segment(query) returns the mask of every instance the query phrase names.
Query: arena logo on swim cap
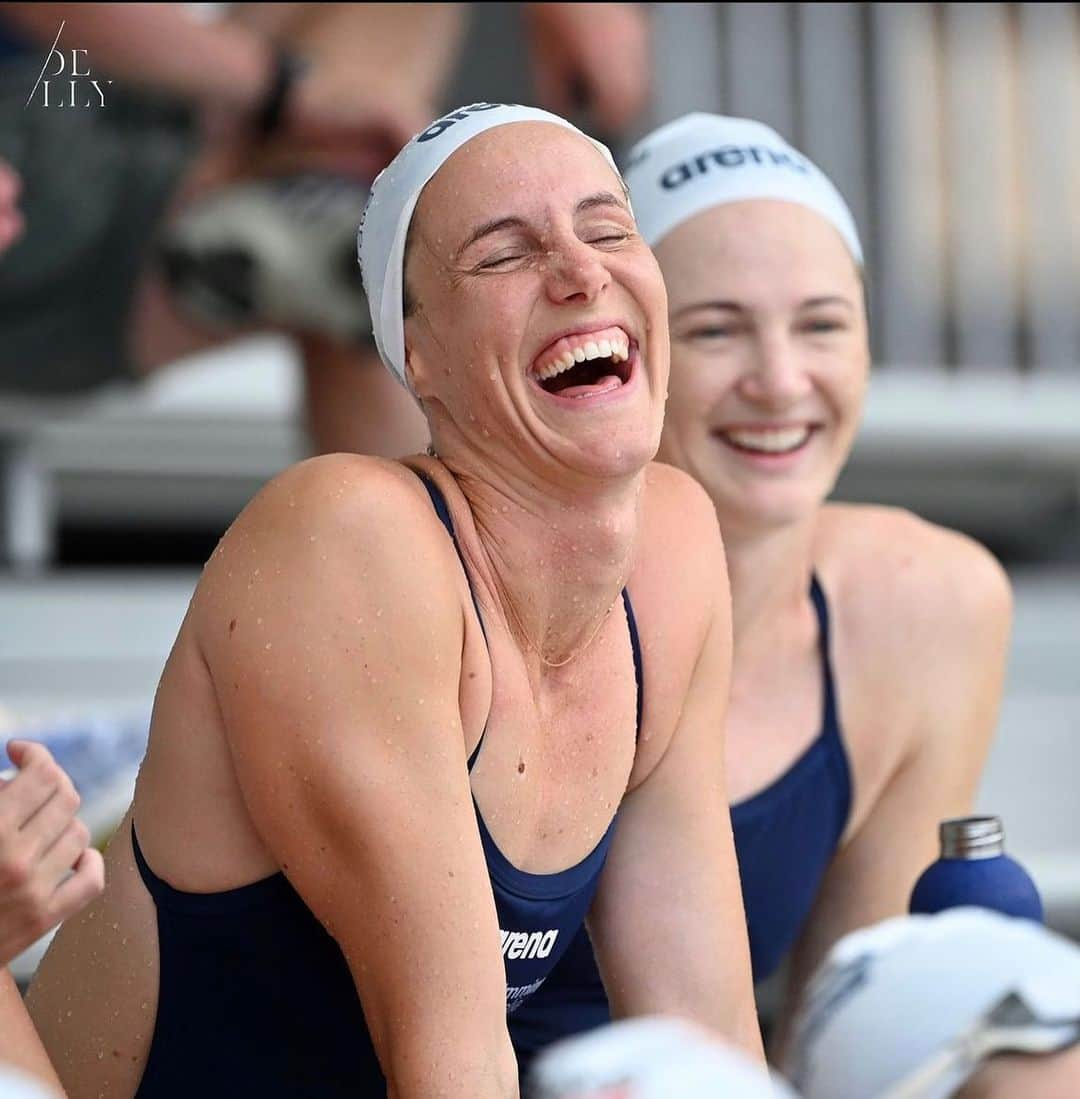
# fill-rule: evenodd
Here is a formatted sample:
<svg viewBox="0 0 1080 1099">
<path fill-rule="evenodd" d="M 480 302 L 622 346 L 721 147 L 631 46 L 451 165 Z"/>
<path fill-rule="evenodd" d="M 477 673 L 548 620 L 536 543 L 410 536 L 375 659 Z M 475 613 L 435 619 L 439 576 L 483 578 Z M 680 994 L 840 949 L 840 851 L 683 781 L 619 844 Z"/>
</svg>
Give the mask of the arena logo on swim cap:
<svg viewBox="0 0 1080 1099">
<path fill-rule="evenodd" d="M 437 120 L 426 130 L 417 136 L 416 141 L 421 143 L 432 140 L 460 121 L 464 121 L 472 114 L 508 106 L 502 103 L 491 103 L 483 102 L 470 105 Z"/>
<path fill-rule="evenodd" d="M 691 159 L 682 161 L 668 168 L 660 177 L 661 187 L 666 190 L 673 190 L 697 176 L 706 175 L 714 166 L 726 169 L 742 167 L 749 162 L 760 165 L 769 164 L 788 168 L 801 174 L 810 174 L 809 166 L 787 150 L 776 150 L 761 146 L 738 146 L 730 145 L 698 155 Z"/>
</svg>

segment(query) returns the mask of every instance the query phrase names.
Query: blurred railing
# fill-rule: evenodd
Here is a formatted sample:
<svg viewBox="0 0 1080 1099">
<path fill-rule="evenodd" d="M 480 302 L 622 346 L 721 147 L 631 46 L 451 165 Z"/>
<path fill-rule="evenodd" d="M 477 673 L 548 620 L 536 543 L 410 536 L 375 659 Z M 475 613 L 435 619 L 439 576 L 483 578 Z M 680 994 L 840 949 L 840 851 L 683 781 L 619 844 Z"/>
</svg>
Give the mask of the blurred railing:
<svg viewBox="0 0 1080 1099">
<path fill-rule="evenodd" d="M 1080 376 L 1080 6 L 1072 3 L 724 3 L 656 5 L 657 123 L 697 108 L 753 117 L 771 124 L 819 163 L 843 191 L 863 232 L 871 278 L 876 359 L 884 367 L 926 365 L 956 371 L 1067 371 Z"/>
<path fill-rule="evenodd" d="M 1009 554 L 1009 538 L 1027 539 L 1018 556 L 1073 557 L 1080 551 L 1080 6 L 1073 4 L 670 3 L 653 5 L 656 77 L 652 124 L 692 110 L 712 110 L 764 119 L 806 151 L 839 184 L 859 224 L 867 257 L 876 370 L 859 439 L 837 491 L 843 498 L 906 505 L 938 521 L 970 531 Z M 50 562 L 58 521 L 227 523 L 263 481 L 304 452 L 296 417 L 298 388 L 293 354 L 262 344 L 164 373 L 136 392 L 91 400 L 80 412 L 49 409 L 30 419 L 0 399 L 0 559 L 33 569 Z"/>
</svg>

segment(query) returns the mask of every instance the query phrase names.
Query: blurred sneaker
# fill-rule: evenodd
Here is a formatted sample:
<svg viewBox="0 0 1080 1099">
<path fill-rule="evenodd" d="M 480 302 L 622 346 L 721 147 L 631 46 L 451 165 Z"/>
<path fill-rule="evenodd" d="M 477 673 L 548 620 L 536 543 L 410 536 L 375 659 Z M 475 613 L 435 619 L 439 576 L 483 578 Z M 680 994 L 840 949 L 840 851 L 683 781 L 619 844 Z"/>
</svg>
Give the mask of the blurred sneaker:
<svg viewBox="0 0 1080 1099">
<path fill-rule="evenodd" d="M 369 188 L 355 179 L 326 175 L 306 174 L 259 179 L 220 188 L 187 206 L 166 229 L 158 250 L 162 270 L 180 306 L 202 323 L 221 329 L 263 325 L 319 333 L 350 343 L 368 338 L 371 326 L 356 256 L 356 236 Z"/>
</svg>

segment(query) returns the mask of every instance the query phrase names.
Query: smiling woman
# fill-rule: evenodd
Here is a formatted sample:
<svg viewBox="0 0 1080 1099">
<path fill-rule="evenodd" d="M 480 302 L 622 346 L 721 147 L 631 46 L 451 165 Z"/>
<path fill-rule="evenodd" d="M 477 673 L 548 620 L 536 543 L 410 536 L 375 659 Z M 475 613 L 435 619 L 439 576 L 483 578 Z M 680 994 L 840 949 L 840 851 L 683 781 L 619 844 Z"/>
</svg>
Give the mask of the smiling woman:
<svg viewBox="0 0 1080 1099">
<path fill-rule="evenodd" d="M 561 119 L 535 110 L 481 103 L 446 116 L 409 143 L 374 184 L 358 243 L 383 361 L 421 402 L 438 455 L 394 463 L 344 454 L 311 460 L 279 476 L 241 513 L 208 563 L 163 674 L 132 810 L 108 851 L 105 897 L 58 935 L 29 993 L 34 1017 L 71 1097 L 348 1097 L 507 1099 L 519 1092 L 507 1020 L 543 983 L 587 918 L 616 1014 L 680 1013 L 761 1054 L 716 719 L 726 707 L 731 625 L 722 546 L 711 502 L 687 475 L 655 463 L 668 377 L 667 301 L 659 269 L 637 229 L 609 153 Z"/>
<path fill-rule="evenodd" d="M 969 813 L 1000 699 L 1010 616 L 1009 586 L 1000 565 L 971 540 L 891 509 L 826 503 L 855 438 L 870 369 L 860 241 L 845 202 L 822 172 L 771 129 L 754 121 L 693 113 L 652 133 L 633 151 L 627 175 L 642 234 L 654 247 L 670 296 L 671 382 L 660 456 L 695 477 L 711 498 L 725 541 L 733 605 L 734 657 L 729 709 L 712 723 L 728 759 L 724 793 L 730 802 L 755 979 L 769 977 L 789 955 L 792 975 L 777 1045 L 805 979 L 834 941 L 851 929 L 904 911 L 918 872 L 935 857 L 938 821 Z M 598 1025 L 607 1017 L 605 990 L 582 934 L 542 990 L 513 1020 L 513 1036 L 521 1058 L 561 1036 Z"/>
</svg>

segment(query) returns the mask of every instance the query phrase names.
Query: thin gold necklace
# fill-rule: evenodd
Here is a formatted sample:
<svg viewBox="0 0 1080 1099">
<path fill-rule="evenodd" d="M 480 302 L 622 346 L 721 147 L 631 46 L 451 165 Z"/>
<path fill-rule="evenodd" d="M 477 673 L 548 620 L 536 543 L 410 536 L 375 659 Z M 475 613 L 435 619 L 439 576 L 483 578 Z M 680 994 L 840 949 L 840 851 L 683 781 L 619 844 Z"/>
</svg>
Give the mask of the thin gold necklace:
<svg viewBox="0 0 1080 1099">
<path fill-rule="evenodd" d="M 570 653 L 565 659 L 555 662 L 548 660 L 540 649 L 531 639 L 515 609 L 511 599 L 507 598 L 505 603 L 511 614 L 516 625 L 527 645 L 537 656 L 543 665 L 549 668 L 555 669 L 565 666 L 582 653 L 596 638 L 618 601 L 625 584 L 621 584 L 618 593 L 600 619 L 597 625 L 584 643 Z"/>
<path fill-rule="evenodd" d="M 566 665 L 583 652 L 593 642 L 617 603 L 625 586 L 625 581 L 619 585 L 618 592 L 613 600 L 586 641 L 577 649 L 571 652 L 564 660 L 553 662 L 547 659 L 541 650 L 530 638 L 509 597 L 504 601 L 510 611 L 516 625 L 527 645 L 545 666 L 552 669 L 556 669 Z M 439 457 L 432 443 L 426 447 L 426 455 L 439 461 Z"/>
</svg>

